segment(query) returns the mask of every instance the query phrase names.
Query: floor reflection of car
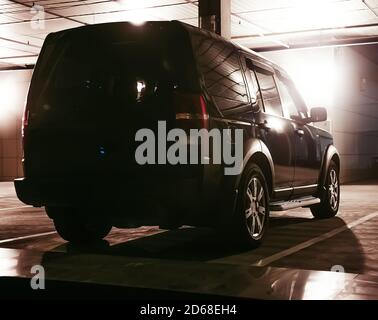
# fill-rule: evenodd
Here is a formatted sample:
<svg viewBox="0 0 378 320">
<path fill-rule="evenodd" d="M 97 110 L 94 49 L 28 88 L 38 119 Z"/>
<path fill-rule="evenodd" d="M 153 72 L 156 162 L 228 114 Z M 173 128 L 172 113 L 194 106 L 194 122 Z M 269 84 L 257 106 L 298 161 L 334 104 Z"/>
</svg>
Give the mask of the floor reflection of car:
<svg viewBox="0 0 378 320">
<path fill-rule="evenodd" d="M 14 181 L 18 196 L 23 202 L 39 207 L 44 206 L 48 215 L 53 221 L 59 234 L 68 241 L 79 242 L 106 237 L 112 226 L 121 227 L 156 224 L 166 229 L 176 228 L 184 224 L 196 226 L 210 226 L 219 229 L 227 241 L 253 246 L 260 245 L 267 231 L 269 212 L 273 210 L 286 210 L 299 207 L 309 207 L 316 218 L 331 218 L 337 213 L 339 204 L 339 157 L 330 134 L 311 124 L 327 119 L 325 108 L 308 109 L 286 72 L 276 65 L 250 50 L 237 46 L 216 35 L 176 21 L 168 22 L 149 22 L 140 27 L 127 23 L 112 23 L 87 26 L 49 34 L 45 41 L 33 75 L 23 121 L 24 147 L 24 178 Z M 160 165 L 140 166 L 135 161 L 135 133 L 141 128 L 148 128 L 156 132 L 158 120 L 166 121 L 168 128 L 242 129 L 244 133 L 243 142 L 243 169 L 240 175 L 224 176 L 224 165 Z"/>
</svg>

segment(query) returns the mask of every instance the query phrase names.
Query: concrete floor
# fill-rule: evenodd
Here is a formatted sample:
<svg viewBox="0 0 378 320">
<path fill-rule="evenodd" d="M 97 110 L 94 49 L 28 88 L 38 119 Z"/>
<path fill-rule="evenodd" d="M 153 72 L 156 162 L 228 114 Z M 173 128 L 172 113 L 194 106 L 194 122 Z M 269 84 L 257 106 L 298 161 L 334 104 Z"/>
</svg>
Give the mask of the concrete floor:
<svg viewBox="0 0 378 320">
<path fill-rule="evenodd" d="M 72 247 L 57 235 L 52 224 L 42 209 L 25 206 L 16 199 L 12 183 L 0 183 L 0 270 L 0 277 L 14 277 L 29 278 L 31 265 L 41 264 L 45 267 L 47 279 L 118 286 L 130 288 L 148 288 L 165 292 L 175 292 L 246 298 L 289 299 L 378 299 L 378 181 L 371 181 L 366 183 L 342 186 L 341 193 L 342 200 L 338 216 L 328 220 L 313 220 L 309 209 L 299 209 L 272 215 L 269 236 L 261 248 L 242 252 L 219 246 L 213 231 L 206 229 L 187 228 L 166 232 L 153 227 L 145 227 L 123 230 L 114 228 L 104 242 L 88 248 Z"/>
</svg>

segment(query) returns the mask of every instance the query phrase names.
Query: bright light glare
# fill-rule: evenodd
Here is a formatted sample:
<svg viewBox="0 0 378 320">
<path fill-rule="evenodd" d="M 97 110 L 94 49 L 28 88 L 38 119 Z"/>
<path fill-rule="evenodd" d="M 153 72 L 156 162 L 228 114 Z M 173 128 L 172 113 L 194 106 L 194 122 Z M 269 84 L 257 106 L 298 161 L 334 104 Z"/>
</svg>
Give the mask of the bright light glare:
<svg viewBox="0 0 378 320">
<path fill-rule="evenodd" d="M 272 117 L 267 124 L 268 126 L 274 130 L 279 133 L 282 133 L 284 129 L 284 122 L 278 118 L 276 118 Z"/>
<path fill-rule="evenodd" d="M 132 15 L 131 20 L 129 17 L 129 21 L 134 24 L 134 25 L 139 26 L 143 25 L 146 21 L 144 17 L 146 16 L 143 14 L 143 10 L 135 10 L 137 11 L 133 11 L 133 17 Z"/>
<path fill-rule="evenodd" d="M 14 250 L 8 251 L 2 251 L 0 254 L 0 262 L 1 260 L 0 267 L 0 271 L 3 276 L 18 276 L 20 275 L 17 268 L 20 254 Z"/>
<path fill-rule="evenodd" d="M 305 99 L 310 102 L 310 106 L 332 106 L 336 87 L 336 67 L 333 58 L 329 57 L 321 57 L 320 57 L 309 60 L 302 68 L 298 66 L 293 72 L 293 77 L 299 90 L 300 90 Z"/>
<path fill-rule="evenodd" d="M 144 82 L 142 81 L 137 81 L 137 92 L 140 93 L 141 93 L 143 89 L 145 89 L 146 86 Z"/>
<path fill-rule="evenodd" d="M 298 26 L 302 29 L 329 27 L 339 26 L 344 24 L 347 22 L 348 12 L 344 10 L 337 1 L 331 0 L 295 0 L 294 3 L 293 8 L 286 17 L 288 24 L 298 28 Z"/>
<path fill-rule="evenodd" d="M 118 2 L 121 8 L 121 10 L 127 10 L 129 11 L 125 11 L 123 15 L 125 20 L 129 21 L 137 26 L 142 25 L 146 22 L 146 15 L 147 17 L 146 9 L 144 9 L 148 4 L 146 0 L 119 0 Z"/>
<path fill-rule="evenodd" d="M 344 273 L 328 272 L 317 272 L 319 273 L 312 274 L 306 283 L 303 298 L 303 300 L 326 300 L 334 298 L 338 292 L 339 292 L 347 285 L 347 280 Z"/>
<path fill-rule="evenodd" d="M 267 56 L 285 69 L 291 76 L 297 88 L 300 92 L 309 107 L 321 106 L 322 107 L 333 107 L 334 97 L 337 89 L 339 77 L 338 70 L 335 60 L 333 48 L 324 48 L 326 49 L 304 50 L 299 50 L 267 54 Z"/>
<path fill-rule="evenodd" d="M 143 94 L 143 92 L 146 87 L 146 85 L 144 81 L 137 81 L 137 86 L 136 84 L 137 92 L 137 100 L 140 100 Z"/>
</svg>

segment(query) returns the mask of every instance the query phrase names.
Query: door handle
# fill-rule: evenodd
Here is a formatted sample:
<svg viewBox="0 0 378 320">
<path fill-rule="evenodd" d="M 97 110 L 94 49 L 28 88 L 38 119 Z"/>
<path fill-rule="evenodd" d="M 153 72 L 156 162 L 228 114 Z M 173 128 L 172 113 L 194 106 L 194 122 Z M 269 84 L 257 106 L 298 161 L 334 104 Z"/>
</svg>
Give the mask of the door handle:
<svg viewBox="0 0 378 320">
<path fill-rule="evenodd" d="M 295 131 L 297 135 L 302 136 L 305 134 L 304 130 L 300 129 L 296 129 Z"/>
</svg>

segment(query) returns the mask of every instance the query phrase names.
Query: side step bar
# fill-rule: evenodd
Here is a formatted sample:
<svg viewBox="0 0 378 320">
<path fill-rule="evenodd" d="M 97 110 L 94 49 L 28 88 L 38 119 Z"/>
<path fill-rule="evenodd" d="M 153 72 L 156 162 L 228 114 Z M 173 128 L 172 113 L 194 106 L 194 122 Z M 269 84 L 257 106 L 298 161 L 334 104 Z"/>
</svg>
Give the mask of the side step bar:
<svg viewBox="0 0 378 320">
<path fill-rule="evenodd" d="M 322 201 L 318 198 L 312 197 L 303 197 L 305 198 L 294 199 L 296 200 L 284 201 L 272 202 L 270 205 L 270 210 L 273 211 L 284 211 L 292 209 L 301 207 L 305 207 L 316 204 L 320 203 Z"/>
</svg>

